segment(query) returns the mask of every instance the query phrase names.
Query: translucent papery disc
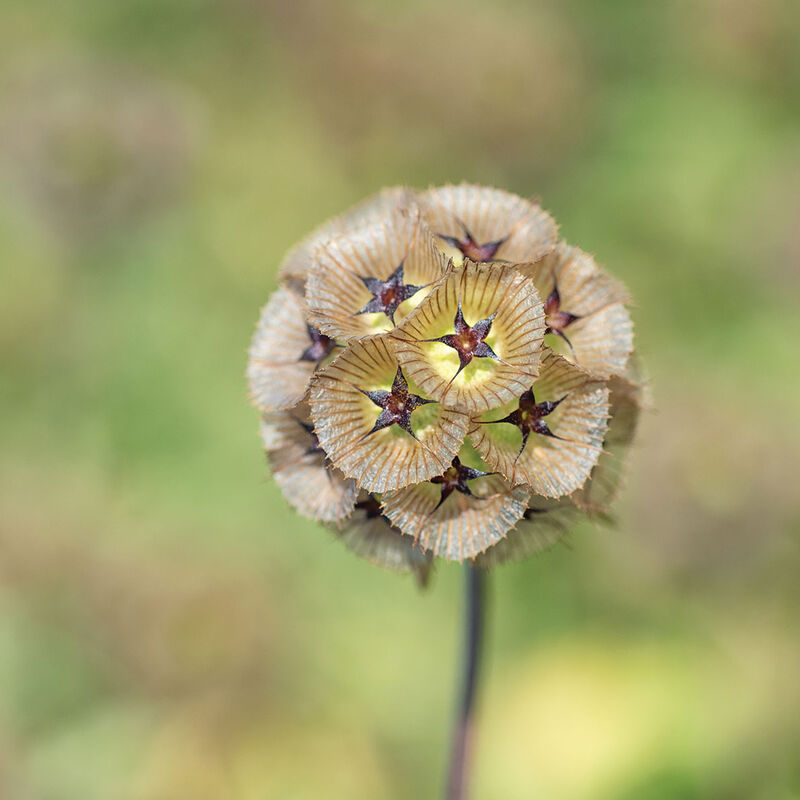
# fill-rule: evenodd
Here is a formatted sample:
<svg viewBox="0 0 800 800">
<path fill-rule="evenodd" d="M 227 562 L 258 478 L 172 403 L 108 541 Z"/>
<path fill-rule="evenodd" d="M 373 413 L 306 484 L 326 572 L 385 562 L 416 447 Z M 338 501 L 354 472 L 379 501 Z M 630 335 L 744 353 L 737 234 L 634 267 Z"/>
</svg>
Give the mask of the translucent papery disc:
<svg viewBox="0 0 800 800">
<path fill-rule="evenodd" d="M 345 234 L 329 241 L 317 251 L 314 267 L 309 274 L 306 286 L 306 295 L 312 324 L 332 337 L 347 340 L 383 333 L 394 328 L 391 318 L 384 311 L 360 313 L 375 297 L 362 279 L 388 280 L 402 263 L 403 268 L 402 285 L 397 291 L 387 287 L 388 292 L 403 291 L 403 287 L 422 287 L 400 303 L 393 314 L 398 323 L 423 300 L 430 290 L 430 286 L 446 272 L 448 261 L 435 244 L 430 232 L 420 219 L 418 210 L 396 210 L 379 221 L 350 230 Z"/>
<path fill-rule="evenodd" d="M 557 238 L 557 226 L 552 217 L 535 202 L 502 190 L 466 184 L 433 188 L 419 195 L 419 201 L 424 217 L 434 234 L 451 237 L 463 241 L 467 231 L 478 245 L 504 240 L 490 258 L 492 259 L 519 263 L 538 260 L 554 248 Z M 459 264 L 462 257 L 462 251 L 447 244 L 440 237 L 439 246 Z"/>
<path fill-rule="evenodd" d="M 414 205 L 414 193 L 406 187 L 391 187 L 383 190 L 359 203 L 344 213 L 325 222 L 303 239 L 288 252 L 279 269 L 279 279 L 289 280 L 302 288 L 313 262 L 314 256 L 319 246 L 336 236 L 354 228 L 382 219 L 398 209 Z"/>
<path fill-rule="evenodd" d="M 441 496 L 441 486 L 427 482 L 386 494 L 383 499 L 384 512 L 392 522 L 421 546 L 446 559 L 460 561 L 473 558 L 502 539 L 523 516 L 530 493 L 526 487 L 511 488 L 508 483 L 498 476 L 491 475 L 470 481 L 474 497 L 455 491 L 436 509 Z"/>
<path fill-rule="evenodd" d="M 542 418 L 556 438 L 530 431 L 525 448 L 520 452 L 523 434 L 517 425 L 506 422 L 489 422 L 504 418 L 520 404 L 516 403 L 482 416 L 471 426 L 470 439 L 474 447 L 489 466 L 514 484 L 527 484 L 537 494 L 547 497 L 558 497 L 569 494 L 582 486 L 600 456 L 604 434 L 607 428 L 609 406 L 607 385 L 593 378 L 553 353 L 547 353 L 542 360 L 540 376 L 532 385 L 536 402 L 562 400 L 555 410 Z"/>
<path fill-rule="evenodd" d="M 315 436 L 308 429 L 311 423 L 308 408 L 304 403 L 294 412 L 275 412 L 262 417 L 261 431 L 273 477 L 287 500 L 298 512 L 307 517 L 324 522 L 339 522 L 352 512 L 358 492 L 354 480 L 345 478 L 339 471 L 327 466 L 324 452 L 319 449 Z"/>
<path fill-rule="evenodd" d="M 529 508 L 525 516 L 506 537 L 476 558 L 475 565 L 485 568 L 523 559 L 551 548 L 565 537 L 581 516 L 580 511 L 566 498 L 555 500 L 533 496 L 529 502 Z"/>
<path fill-rule="evenodd" d="M 352 551 L 369 562 L 393 571 L 404 572 L 415 572 L 421 583 L 425 583 L 431 568 L 433 558 L 432 554 L 414 543 L 413 539 L 403 534 L 383 516 L 371 516 L 363 509 L 358 507 L 335 534 Z M 367 492 L 360 492 L 359 500 L 370 498 Z"/>
<path fill-rule="evenodd" d="M 588 511 L 601 514 L 607 513 L 622 487 L 628 452 L 635 435 L 641 407 L 642 388 L 628 380 L 616 375 L 609 380 L 610 398 L 610 412 L 611 416 L 603 444 L 604 449 L 584 486 L 571 495 L 576 505 Z"/>
<path fill-rule="evenodd" d="M 332 463 L 368 491 L 381 492 L 402 487 L 441 474 L 449 465 L 464 440 L 469 420 L 465 413 L 433 403 L 419 407 L 411 415 L 411 428 L 416 438 L 395 424 L 370 434 L 382 410 L 360 391 L 386 390 L 390 388 L 398 367 L 391 341 L 383 337 L 352 342 L 331 364 L 316 374 L 310 393 L 310 402 L 317 436 Z M 418 394 L 420 390 L 412 384 L 408 388 Z"/>
<path fill-rule="evenodd" d="M 592 374 L 602 377 L 622 373 L 633 349 L 633 326 L 625 304 L 630 301 L 628 291 L 621 282 L 610 276 L 598 266 L 591 255 L 561 242 L 555 251 L 538 263 L 520 267 L 522 272 L 531 276 L 544 302 L 557 287 L 560 297 L 560 309 L 579 317 L 563 329 L 563 334 L 569 339 L 570 347 L 564 339 L 556 336 L 550 337 L 546 341 L 553 349 Z"/>
<path fill-rule="evenodd" d="M 292 407 L 303 399 L 316 363 L 302 359 L 303 354 L 312 343 L 305 320 L 305 307 L 303 299 L 285 285 L 275 291 L 262 311 L 251 343 L 247 373 L 251 399 L 263 413 Z"/>
<path fill-rule="evenodd" d="M 543 308 L 532 281 L 508 265 L 467 263 L 463 267 L 452 270 L 442 279 L 414 312 L 391 334 L 396 340 L 397 357 L 407 375 L 415 381 L 427 395 L 450 407 L 462 408 L 472 413 L 479 413 L 506 403 L 529 388 L 538 373 L 544 330 Z M 426 341 L 454 333 L 454 321 L 460 299 L 464 318 L 471 326 L 495 314 L 490 332 L 485 341 L 500 360 L 486 357 L 475 358 L 456 376 L 460 363 L 457 351 L 443 343 Z"/>
<path fill-rule="evenodd" d="M 652 398 L 649 378 L 645 369 L 637 352 L 633 352 L 627 364 L 622 377 L 626 379 L 636 401 L 641 409 L 648 409 L 652 407 Z"/>
</svg>

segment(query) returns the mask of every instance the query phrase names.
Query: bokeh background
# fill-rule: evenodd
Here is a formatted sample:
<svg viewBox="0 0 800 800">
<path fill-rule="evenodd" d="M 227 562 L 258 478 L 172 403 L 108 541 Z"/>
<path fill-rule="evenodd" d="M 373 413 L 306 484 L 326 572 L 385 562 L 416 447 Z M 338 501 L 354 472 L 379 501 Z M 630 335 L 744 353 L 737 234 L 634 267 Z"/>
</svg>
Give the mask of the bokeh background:
<svg viewBox="0 0 800 800">
<path fill-rule="evenodd" d="M 489 648 L 481 700 L 475 798 L 574 800 L 795 800 L 800 797 L 800 372 L 800 5 L 792 0 L 468 2 L 285 0 L 3 0 L 0 23 L 0 797 L 12 800 L 431 799 L 441 792 L 460 640 L 461 573 L 455 565 L 439 569 L 429 590 L 358 561 L 322 530 L 292 514 L 268 477 L 243 379 L 249 337 L 285 249 L 318 223 L 384 185 L 473 180 L 541 197 L 569 240 L 588 250 L 632 287 L 639 348 L 652 376 L 653 409 L 644 416 L 617 528 L 579 527 L 564 547 L 493 574 Z"/>
</svg>

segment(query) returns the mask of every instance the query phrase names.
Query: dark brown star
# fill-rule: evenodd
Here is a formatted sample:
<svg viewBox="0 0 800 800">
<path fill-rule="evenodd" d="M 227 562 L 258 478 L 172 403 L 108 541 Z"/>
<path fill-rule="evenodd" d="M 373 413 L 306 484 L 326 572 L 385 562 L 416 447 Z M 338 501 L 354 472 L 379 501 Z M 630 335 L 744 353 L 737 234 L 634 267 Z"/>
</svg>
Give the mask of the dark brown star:
<svg viewBox="0 0 800 800">
<path fill-rule="evenodd" d="M 367 391 L 358 389 L 364 394 L 376 405 L 382 409 L 373 427 L 367 435 L 371 434 L 395 424 L 416 439 L 417 438 L 411 428 L 411 416 L 413 411 L 420 406 L 435 401 L 422 398 L 409 392 L 407 382 L 399 366 L 390 391 L 382 390 Z"/>
<path fill-rule="evenodd" d="M 473 236 L 465 224 L 459 220 L 464 232 L 463 240 L 456 237 L 440 234 L 436 235 L 451 246 L 456 248 L 466 257 L 475 262 L 484 262 L 493 260 L 495 255 L 502 244 L 507 240 L 507 236 L 497 240 L 484 243 L 478 243 Z"/>
<path fill-rule="evenodd" d="M 507 423 L 516 425 L 522 433 L 522 441 L 517 458 L 522 453 L 527 443 L 530 434 L 534 433 L 545 436 L 558 439 L 562 438 L 552 432 L 544 418 L 554 411 L 567 395 L 556 401 L 545 401 L 537 403 L 532 388 L 520 397 L 518 408 L 503 419 L 487 421 L 481 424 Z"/>
<path fill-rule="evenodd" d="M 581 317 L 561 309 L 561 297 L 556 285 L 544 304 L 545 320 L 547 327 L 545 333 L 551 333 L 563 339 L 569 347 L 574 357 L 575 355 L 571 342 L 564 332 L 564 329 Z"/>
<path fill-rule="evenodd" d="M 500 360 L 489 345 L 485 342 L 485 338 L 489 335 L 496 312 L 489 317 L 478 321 L 472 326 L 466 323 L 463 316 L 460 299 L 457 312 L 454 320 L 454 333 L 433 339 L 422 340 L 428 342 L 441 342 L 457 351 L 460 363 L 457 371 L 449 383 L 453 382 L 460 372 L 476 357 Z"/>
<path fill-rule="evenodd" d="M 323 334 L 318 329 L 306 324 L 307 330 L 310 341 L 310 344 L 301 355 L 298 360 L 311 362 L 317 365 L 327 357 L 336 346 L 335 340 Z"/>
<path fill-rule="evenodd" d="M 431 478 L 430 482 L 441 485 L 441 497 L 431 513 L 437 510 L 454 490 L 469 496 L 475 497 L 469 487 L 467 481 L 493 474 L 462 465 L 457 455 L 443 475 Z"/>
<path fill-rule="evenodd" d="M 395 271 L 385 280 L 372 277 L 359 277 L 367 288 L 374 296 L 356 315 L 371 313 L 384 313 L 394 325 L 394 315 L 400 304 L 421 290 L 425 286 L 408 285 L 404 283 L 404 262 L 401 262 Z"/>
</svg>

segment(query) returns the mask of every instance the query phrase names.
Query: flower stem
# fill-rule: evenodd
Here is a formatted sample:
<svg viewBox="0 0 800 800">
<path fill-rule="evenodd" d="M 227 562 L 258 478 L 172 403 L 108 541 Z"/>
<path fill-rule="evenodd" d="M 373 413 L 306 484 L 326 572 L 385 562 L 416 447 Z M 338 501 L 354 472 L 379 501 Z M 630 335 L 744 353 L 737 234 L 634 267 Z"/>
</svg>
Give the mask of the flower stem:
<svg viewBox="0 0 800 800">
<path fill-rule="evenodd" d="M 468 800 L 468 781 L 471 770 L 474 724 L 473 717 L 475 696 L 480 664 L 484 622 L 485 572 L 467 563 L 465 575 L 466 601 L 464 668 L 463 682 L 453 735 L 449 773 L 446 796 L 447 800 Z"/>
</svg>

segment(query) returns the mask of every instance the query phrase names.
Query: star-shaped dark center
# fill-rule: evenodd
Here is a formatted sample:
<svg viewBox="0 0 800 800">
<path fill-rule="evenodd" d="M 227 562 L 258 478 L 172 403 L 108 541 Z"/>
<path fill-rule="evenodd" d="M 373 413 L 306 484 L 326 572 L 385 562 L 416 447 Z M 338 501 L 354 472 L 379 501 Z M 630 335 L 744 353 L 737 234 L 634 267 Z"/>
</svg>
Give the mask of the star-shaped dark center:
<svg viewBox="0 0 800 800">
<path fill-rule="evenodd" d="M 306 324 L 307 330 L 310 341 L 310 345 L 304 350 L 298 360 L 303 361 L 307 361 L 318 364 L 326 358 L 336 346 L 335 340 L 323 334 L 318 329 Z"/>
<path fill-rule="evenodd" d="M 516 425 L 522 433 L 522 441 L 518 456 L 522 453 L 527 443 L 530 434 L 534 433 L 545 436 L 558 439 L 562 438 L 552 432 L 544 418 L 553 412 L 567 395 L 555 401 L 545 401 L 537 403 L 532 388 L 520 397 L 518 408 L 506 417 L 498 420 L 488 421 L 482 424 L 507 423 Z"/>
<path fill-rule="evenodd" d="M 563 330 L 580 317 L 576 315 L 561 309 L 561 301 L 560 294 L 556 285 L 544 304 L 545 320 L 547 327 L 545 333 L 550 333 L 563 338 L 572 351 L 574 357 L 574 350 L 570 341 Z"/>
<path fill-rule="evenodd" d="M 437 236 L 451 246 L 458 249 L 463 255 L 475 262 L 484 262 L 493 260 L 500 246 L 507 240 L 507 236 L 497 240 L 483 243 L 478 243 L 467 227 L 463 222 L 459 221 L 464 231 L 464 238 L 460 239 L 456 237 L 442 234 L 437 234 Z"/>
<path fill-rule="evenodd" d="M 457 351 L 460 363 L 457 371 L 449 383 L 475 358 L 489 358 L 500 360 L 485 340 L 490 333 L 492 325 L 496 312 L 489 317 L 481 320 L 471 326 L 465 322 L 462 311 L 460 299 L 454 322 L 454 333 L 433 339 L 422 341 L 431 342 L 441 342 Z"/>
<path fill-rule="evenodd" d="M 359 277 L 373 297 L 356 315 L 371 313 L 385 313 L 394 325 L 394 315 L 400 304 L 421 290 L 425 286 L 408 285 L 404 283 L 404 262 L 401 262 L 395 271 L 384 280 L 372 277 Z"/>
<path fill-rule="evenodd" d="M 367 435 L 371 434 L 395 424 L 416 439 L 417 438 L 411 428 L 411 414 L 418 407 L 435 401 L 422 398 L 409 392 L 408 385 L 400 367 L 398 368 L 390 391 L 382 390 L 367 391 L 358 389 L 364 394 L 376 405 L 382 409 L 373 427 Z"/>
<path fill-rule="evenodd" d="M 430 483 L 441 485 L 441 496 L 433 511 L 441 506 L 454 490 L 469 496 L 475 497 L 469 487 L 467 481 L 493 474 L 479 470 L 463 465 L 456 455 L 449 468 L 442 475 L 431 478 Z"/>
</svg>

